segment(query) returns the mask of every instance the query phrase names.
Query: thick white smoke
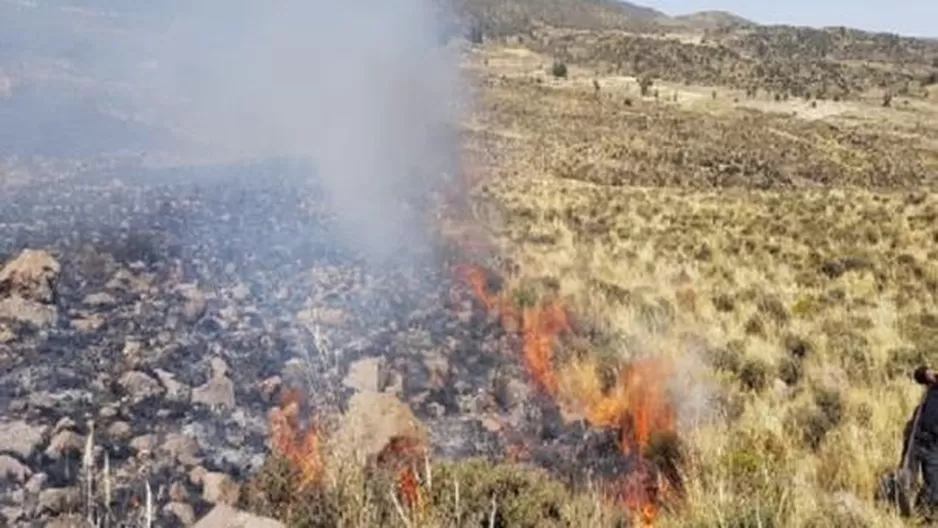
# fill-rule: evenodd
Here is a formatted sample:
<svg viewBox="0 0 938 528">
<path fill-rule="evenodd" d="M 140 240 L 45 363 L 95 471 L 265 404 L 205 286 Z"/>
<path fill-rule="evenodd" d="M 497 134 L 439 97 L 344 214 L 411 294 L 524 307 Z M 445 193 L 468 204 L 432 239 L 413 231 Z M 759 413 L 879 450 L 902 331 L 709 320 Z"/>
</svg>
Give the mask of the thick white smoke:
<svg viewBox="0 0 938 528">
<path fill-rule="evenodd" d="M 397 198 L 424 191 L 428 178 L 442 173 L 452 161 L 455 146 L 448 131 L 461 106 L 457 50 L 441 42 L 444 14 L 431 0 L 279 0 L 205 0 L 189 2 L 169 2 L 163 13 L 158 5 L 147 7 L 150 25 L 133 44 L 100 57 L 118 57 L 131 67 L 129 78 L 136 105 L 198 143 L 205 152 L 241 158 L 286 154 L 308 158 L 314 163 L 351 238 L 375 255 L 386 256 L 415 241 L 416 232 Z"/>
</svg>

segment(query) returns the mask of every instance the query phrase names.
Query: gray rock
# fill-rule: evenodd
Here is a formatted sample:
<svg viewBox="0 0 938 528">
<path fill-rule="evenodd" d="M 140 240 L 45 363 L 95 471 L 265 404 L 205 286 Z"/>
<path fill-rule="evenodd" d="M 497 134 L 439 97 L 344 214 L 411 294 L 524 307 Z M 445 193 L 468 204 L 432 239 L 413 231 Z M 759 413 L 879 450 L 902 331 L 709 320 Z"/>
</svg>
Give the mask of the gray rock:
<svg viewBox="0 0 938 528">
<path fill-rule="evenodd" d="M 165 505 L 163 508 L 164 513 L 176 518 L 183 526 L 191 526 L 195 524 L 196 520 L 195 512 L 192 506 L 185 502 L 173 501 Z"/>
<path fill-rule="evenodd" d="M 24 300 L 44 304 L 52 304 L 55 300 L 55 290 L 61 269 L 59 263 L 49 252 L 26 249 L 0 269 L 0 295 L 20 298 Z"/>
<path fill-rule="evenodd" d="M 48 481 L 50 477 L 45 473 L 38 473 L 31 476 L 23 488 L 29 493 L 36 494 L 40 492 Z"/>
<path fill-rule="evenodd" d="M 126 441 L 130 439 L 133 433 L 131 425 L 129 423 L 122 421 L 118 421 L 113 423 L 108 427 L 107 431 L 109 438 L 119 441 Z"/>
<path fill-rule="evenodd" d="M 228 367 L 220 358 L 213 358 L 211 362 L 212 372 L 211 379 L 205 384 L 192 390 L 192 403 L 203 404 L 213 408 L 219 408 L 232 409 L 236 405 L 234 385 L 233 381 L 227 377 Z"/>
<path fill-rule="evenodd" d="M 0 455 L 0 481 L 11 480 L 22 485 L 32 475 L 32 471 L 26 466 L 13 457 L 6 455 Z"/>
<path fill-rule="evenodd" d="M 18 321 L 42 328 L 54 325 L 58 319 L 58 311 L 54 305 L 49 305 L 27 300 L 17 296 L 14 296 L 6 298 L 0 299 L 0 318 Z"/>
<path fill-rule="evenodd" d="M 133 438 L 130 442 L 130 447 L 139 455 L 151 454 L 157 442 L 156 436 L 152 434 L 146 434 Z"/>
<path fill-rule="evenodd" d="M 117 304 L 117 299 L 112 295 L 106 292 L 100 292 L 98 293 L 90 294 L 84 298 L 83 302 L 86 306 L 97 307 L 109 307 Z"/>
<path fill-rule="evenodd" d="M 356 361 L 349 366 L 348 373 L 343 382 L 344 386 L 360 391 L 368 391 L 379 392 L 383 390 L 387 383 L 387 371 L 385 366 L 386 362 L 383 357 L 370 357 Z"/>
<path fill-rule="evenodd" d="M 47 252 L 26 249 L 0 270 L 0 318 L 22 321 L 41 328 L 54 324 L 59 316 L 55 303 L 55 291 L 60 271 L 60 264 Z"/>
<path fill-rule="evenodd" d="M 75 510 L 81 506 L 82 502 L 82 495 L 81 490 L 77 487 L 67 487 L 63 488 L 50 488 L 43 490 L 39 493 L 38 505 L 40 512 L 46 513 L 57 514 Z"/>
<path fill-rule="evenodd" d="M 192 393 L 192 389 L 187 385 L 181 382 L 177 381 L 172 373 L 159 369 L 154 369 L 155 373 L 166 390 L 165 396 L 167 400 L 179 403 L 187 403 L 191 401 Z"/>
<path fill-rule="evenodd" d="M 162 449 L 180 463 L 187 466 L 193 466 L 199 464 L 200 460 L 199 458 L 200 448 L 197 442 L 192 438 L 181 434 L 171 433 L 166 436 Z"/>
<path fill-rule="evenodd" d="M 201 478 L 203 489 L 202 499 L 207 502 L 213 504 L 221 503 L 231 505 L 237 504 L 241 487 L 227 474 L 218 472 L 206 472 Z"/>
<path fill-rule="evenodd" d="M 45 452 L 46 456 L 54 460 L 56 460 L 70 453 L 82 453 L 85 446 L 85 440 L 83 436 L 70 430 L 63 430 L 52 437 Z"/>
<path fill-rule="evenodd" d="M 7 506 L 0 509 L 0 519 L 4 519 L 7 524 L 0 523 L 6 526 L 11 526 L 20 521 L 25 519 L 26 514 L 24 508 L 17 506 Z"/>
<path fill-rule="evenodd" d="M 202 519 L 195 526 L 195 528 L 286 528 L 286 525 L 273 519 L 261 517 L 244 512 L 223 504 L 218 504 Z"/>
<path fill-rule="evenodd" d="M 35 452 L 41 444 L 48 430 L 48 426 L 31 425 L 24 421 L 0 423 L 0 452 L 8 452 L 19 456 L 20 458 L 25 459 Z"/>
<path fill-rule="evenodd" d="M 161 395 L 165 390 L 156 379 L 141 371 L 130 371 L 121 376 L 118 381 L 118 385 L 128 394 L 134 403 L 138 403 L 150 397 L 155 397 Z"/>
</svg>

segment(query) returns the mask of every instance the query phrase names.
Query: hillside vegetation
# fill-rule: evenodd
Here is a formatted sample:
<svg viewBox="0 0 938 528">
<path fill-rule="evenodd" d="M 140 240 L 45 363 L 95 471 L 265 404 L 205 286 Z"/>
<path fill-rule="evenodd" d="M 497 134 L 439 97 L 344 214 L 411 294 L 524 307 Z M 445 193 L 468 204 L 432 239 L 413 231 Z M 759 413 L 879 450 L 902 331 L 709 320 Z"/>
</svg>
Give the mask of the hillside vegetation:
<svg viewBox="0 0 938 528">
<path fill-rule="evenodd" d="M 546 284 L 600 330 L 592 348 L 597 355 L 674 355 L 705 366 L 700 387 L 684 392 L 681 405 L 713 412 L 687 413 L 683 422 L 688 498 L 658 521 L 667 526 L 902 526 L 902 520 L 875 499 L 880 476 L 898 462 L 903 427 L 921 392 L 908 376 L 917 363 L 934 360 L 938 301 L 938 186 L 938 109 L 924 73 L 935 70 L 936 43 L 849 30 L 778 27 L 741 28 L 662 35 L 547 28 L 520 39 L 497 39 L 474 50 L 469 67 L 484 81 L 483 107 L 468 128 L 479 156 L 487 157 L 491 180 L 477 188 L 478 216 L 497 238 L 514 289 Z M 843 99 L 808 103 L 792 95 Z M 561 73 L 551 68 L 558 60 L 569 67 Z"/>
</svg>

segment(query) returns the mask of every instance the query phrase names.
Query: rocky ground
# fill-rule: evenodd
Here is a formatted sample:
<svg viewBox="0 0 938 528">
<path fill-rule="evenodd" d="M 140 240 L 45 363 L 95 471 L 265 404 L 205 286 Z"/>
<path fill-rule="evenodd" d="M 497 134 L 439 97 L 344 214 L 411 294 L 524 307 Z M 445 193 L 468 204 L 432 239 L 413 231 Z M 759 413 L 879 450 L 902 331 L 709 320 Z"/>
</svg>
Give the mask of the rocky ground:
<svg viewBox="0 0 938 528">
<path fill-rule="evenodd" d="M 0 519 L 10 526 L 44 525 L 56 518 L 67 524 L 91 515 L 104 525 L 131 525 L 150 515 L 159 526 L 190 525 L 217 503 L 234 503 L 239 485 L 259 468 L 268 452 L 268 415 L 287 387 L 303 390 L 312 414 L 341 414 L 350 396 L 359 391 L 384 392 L 403 402 L 427 425 L 434 453 L 445 458 L 506 453 L 507 431 L 524 429 L 523 438 L 562 439 L 574 433 L 542 427 L 556 420 L 530 419 L 532 413 L 556 412 L 534 401 L 507 335 L 454 286 L 439 256 L 415 251 L 393 263 L 369 264 L 344 243 L 309 171 L 286 162 L 166 171 L 119 169 L 89 171 L 53 185 L 43 181 L 11 187 L 0 200 L 0 320 Z"/>
</svg>

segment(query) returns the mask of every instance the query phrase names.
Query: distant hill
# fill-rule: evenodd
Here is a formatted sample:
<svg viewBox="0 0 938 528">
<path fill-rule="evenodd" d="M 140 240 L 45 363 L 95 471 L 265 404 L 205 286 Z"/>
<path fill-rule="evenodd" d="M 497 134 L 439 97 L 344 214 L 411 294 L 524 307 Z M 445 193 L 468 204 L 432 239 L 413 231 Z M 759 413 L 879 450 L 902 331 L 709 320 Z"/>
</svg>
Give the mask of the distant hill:
<svg viewBox="0 0 938 528">
<path fill-rule="evenodd" d="M 696 28 L 705 29 L 714 29 L 756 25 L 754 22 L 729 12 L 716 10 L 707 10 L 673 17 L 673 21 Z"/>
</svg>

